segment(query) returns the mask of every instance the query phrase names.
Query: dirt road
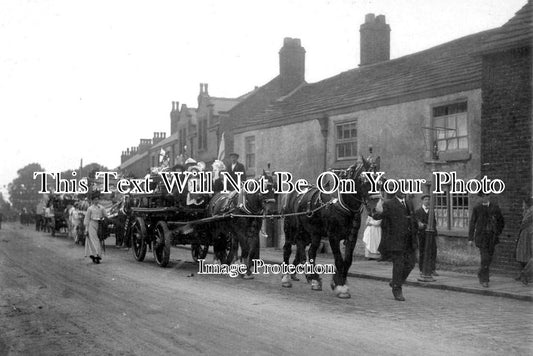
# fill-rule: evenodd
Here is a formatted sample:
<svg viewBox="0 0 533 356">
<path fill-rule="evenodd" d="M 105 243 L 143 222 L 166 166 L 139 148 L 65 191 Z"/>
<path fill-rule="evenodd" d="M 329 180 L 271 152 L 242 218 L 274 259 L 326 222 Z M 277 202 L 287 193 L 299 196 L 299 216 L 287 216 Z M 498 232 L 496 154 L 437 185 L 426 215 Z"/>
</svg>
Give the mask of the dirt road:
<svg viewBox="0 0 533 356">
<path fill-rule="evenodd" d="M 0 355 L 188 355 L 195 354 L 218 355 L 287 355 L 291 354 L 308 355 L 372 354 L 387 355 L 410 354 L 526 354 L 531 351 L 518 332 L 515 343 L 506 336 L 492 336 L 474 328 L 450 330 L 454 316 L 447 313 L 445 322 L 441 323 L 429 312 L 431 299 L 451 296 L 463 302 L 449 301 L 451 309 L 454 303 L 460 307 L 466 298 L 480 298 L 486 302 L 492 298 L 461 294 L 410 288 L 411 299 L 402 304 L 391 299 L 389 287 L 376 281 L 355 280 L 349 282 L 358 287 L 351 300 L 336 300 L 329 291 L 311 292 L 305 282 L 296 283 L 293 289 L 281 289 L 278 276 L 259 276 L 253 280 L 232 279 L 226 276 L 200 276 L 187 251 L 172 248 L 170 268 L 163 269 L 156 266 L 151 255 L 142 263 L 136 262 L 129 251 L 108 248 L 102 264 L 96 265 L 83 256 L 83 248 L 62 237 L 52 237 L 15 224 L 4 224 L 0 236 Z M 502 310 L 501 301 L 493 301 L 504 315 L 516 312 L 511 318 L 520 328 L 521 316 L 527 321 L 531 303 L 513 301 Z M 462 311 L 455 311 L 458 318 Z"/>
</svg>

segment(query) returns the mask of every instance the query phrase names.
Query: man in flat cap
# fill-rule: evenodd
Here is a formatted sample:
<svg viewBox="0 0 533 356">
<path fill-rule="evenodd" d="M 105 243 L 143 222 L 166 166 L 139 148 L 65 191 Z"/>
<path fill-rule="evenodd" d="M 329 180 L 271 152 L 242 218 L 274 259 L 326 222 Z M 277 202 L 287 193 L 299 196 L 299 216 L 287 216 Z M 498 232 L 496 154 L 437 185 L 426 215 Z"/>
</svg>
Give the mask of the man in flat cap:
<svg viewBox="0 0 533 356">
<path fill-rule="evenodd" d="M 238 180 L 237 175 L 238 171 L 242 173 L 241 178 L 241 182 L 244 182 L 246 179 L 246 173 L 244 165 L 242 163 L 238 162 L 239 155 L 236 153 L 232 153 L 228 156 L 230 156 L 230 164 L 228 168 L 228 172 L 235 182 L 239 181 Z M 228 190 L 233 190 L 232 184 L 228 184 Z"/>
</svg>

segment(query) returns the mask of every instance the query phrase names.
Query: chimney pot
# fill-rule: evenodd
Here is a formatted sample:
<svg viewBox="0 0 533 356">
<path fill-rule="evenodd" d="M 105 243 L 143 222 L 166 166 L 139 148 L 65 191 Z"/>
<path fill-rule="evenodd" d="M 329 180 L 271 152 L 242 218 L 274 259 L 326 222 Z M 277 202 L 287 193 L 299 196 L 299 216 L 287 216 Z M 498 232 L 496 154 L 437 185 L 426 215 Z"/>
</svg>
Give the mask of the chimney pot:
<svg viewBox="0 0 533 356">
<path fill-rule="evenodd" d="M 386 22 L 385 15 L 378 15 L 375 20 L 376 23 L 381 24 L 386 24 Z"/>
<path fill-rule="evenodd" d="M 373 23 L 375 19 L 375 15 L 372 13 L 370 13 L 365 15 L 365 23 Z"/>
<path fill-rule="evenodd" d="M 204 89 L 206 94 L 208 94 L 208 83 L 204 83 Z"/>
</svg>

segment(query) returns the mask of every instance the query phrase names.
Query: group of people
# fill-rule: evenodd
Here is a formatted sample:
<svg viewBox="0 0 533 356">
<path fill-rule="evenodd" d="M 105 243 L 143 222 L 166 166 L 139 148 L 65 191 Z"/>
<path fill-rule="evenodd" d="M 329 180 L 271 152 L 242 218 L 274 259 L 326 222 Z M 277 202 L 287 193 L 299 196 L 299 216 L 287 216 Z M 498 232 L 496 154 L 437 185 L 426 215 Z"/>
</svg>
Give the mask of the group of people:
<svg viewBox="0 0 533 356">
<path fill-rule="evenodd" d="M 100 194 L 96 191 L 89 195 L 89 199 L 91 204 L 85 212 L 83 224 L 85 227 L 86 240 L 85 238 L 85 256 L 91 258 L 94 264 L 99 264 L 102 260 L 102 248 L 99 235 L 102 235 L 102 223 L 105 218 L 110 218 L 105 208 L 99 204 Z M 227 170 L 223 162 L 218 160 L 213 163 L 214 191 L 222 191 L 222 185 L 221 172 L 226 171 L 236 180 L 236 172 L 242 172 L 241 179 L 245 179 L 245 169 L 243 165 L 238 162 L 239 155 L 233 152 L 230 156 L 230 164 Z M 194 194 L 195 189 L 194 185 L 198 184 L 198 178 L 191 177 L 188 182 L 187 186 L 187 190 L 184 195 L 187 206 L 198 206 L 204 204 L 205 195 L 199 194 Z M 172 172 L 181 172 L 185 171 L 194 172 L 200 172 L 205 170 L 206 166 L 204 162 L 198 162 L 189 157 L 183 164 L 177 164 L 172 167 Z M 121 244 L 127 245 L 129 243 L 123 237 L 129 224 L 127 214 L 123 211 L 122 217 L 127 221 L 117 220 L 116 232 L 117 238 L 117 246 Z"/>
<path fill-rule="evenodd" d="M 367 209 L 368 216 L 363 237 L 363 241 L 365 245 L 365 255 L 368 259 L 391 260 L 393 264 L 391 287 L 394 298 L 400 301 L 404 301 L 402 286 L 416 264 L 416 250 L 418 249 L 418 262 L 421 275 L 438 276 L 436 269 L 437 246 L 435 237 L 437 236 L 435 215 L 429 230 L 429 211 L 430 195 L 423 195 L 421 199 L 421 206 L 415 210 L 410 200 L 406 200 L 404 193 L 398 192 L 393 198 L 383 201 L 379 195 L 372 198 L 380 199 L 373 209 Z M 499 238 L 505 225 L 504 219 L 499 206 L 490 200 L 490 195 L 479 193 L 480 200 L 473 210 L 470 218 L 468 238 L 469 245 L 475 244 L 480 253 L 480 267 L 478 273 L 479 283 L 484 287 L 489 287 L 489 270 Z M 522 270 L 516 279 L 527 285 L 533 276 L 532 242 L 533 234 L 533 198 L 529 197 L 523 200 L 523 216 L 516 248 L 516 260 L 521 263 Z"/>
<path fill-rule="evenodd" d="M 227 172 L 234 181 L 237 181 L 237 174 L 241 172 L 241 179 L 243 182 L 246 178 L 246 173 L 244 165 L 238 161 L 239 155 L 236 153 L 231 153 L 228 168 L 221 160 L 215 160 L 212 165 L 213 179 L 213 192 L 217 193 L 223 190 L 224 186 L 222 176 L 222 172 Z M 191 206 L 203 206 L 206 202 L 207 195 L 194 192 L 200 191 L 200 180 L 198 176 L 190 176 L 188 180 L 186 188 L 183 194 L 182 205 Z M 176 163 L 171 169 L 172 172 L 195 172 L 197 173 L 205 171 L 206 167 L 205 163 L 200 161 L 198 162 L 192 158 L 188 158 L 184 163 Z M 233 190 L 232 186 L 228 184 L 228 190 Z"/>
</svg>

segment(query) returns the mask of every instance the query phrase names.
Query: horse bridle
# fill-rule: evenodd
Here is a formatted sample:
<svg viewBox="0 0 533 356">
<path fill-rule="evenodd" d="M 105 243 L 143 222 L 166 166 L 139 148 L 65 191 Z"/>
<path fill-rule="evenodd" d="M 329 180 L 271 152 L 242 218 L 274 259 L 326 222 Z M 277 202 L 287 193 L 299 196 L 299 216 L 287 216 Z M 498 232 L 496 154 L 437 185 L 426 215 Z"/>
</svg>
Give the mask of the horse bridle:
<svg viewBox="0 0 533 356">
<path fill-rule="evenodd" d="M 344 170 L 341 170 L 342 174 L 340 175 L 343 176 L 354 181 L 358 180 L 363 183 L 366 179 L 360 176 L 365 164 L 361 164 L 357 166 L 353 165 Z M 359 199 L 357 194 L 353 199 L 361 205 L 368 207 L 368 200 L 365 195 L 360 198 Z M 348 207 L 342 202 L 342 198 L 340 193 L 338 190 L 338 195 L 339 203 L 343 209 L 349 212 L 354 213 L 358 211 L 353 210 Z"/>
</svg>

